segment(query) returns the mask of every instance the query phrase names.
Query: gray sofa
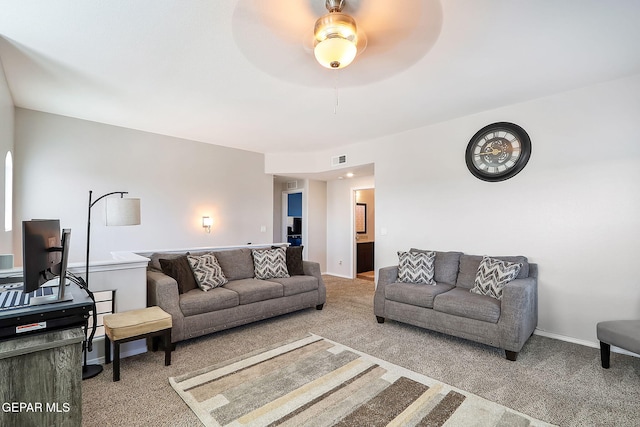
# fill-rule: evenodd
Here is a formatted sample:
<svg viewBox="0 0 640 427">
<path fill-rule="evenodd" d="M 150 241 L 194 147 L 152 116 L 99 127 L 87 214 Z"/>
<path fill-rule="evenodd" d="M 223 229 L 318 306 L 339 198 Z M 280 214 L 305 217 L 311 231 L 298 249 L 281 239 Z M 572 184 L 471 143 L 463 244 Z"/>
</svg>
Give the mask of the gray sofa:
<svg viewBox="0 0 640 427">
<path fill-rule="evenodd" d="M 326 289 L 321 276 L 319 263 L 301 260 L 304 275 L 261 280 L 254 278 L 254 266 L 251 248 L 238 248 L 233 249 L 213 251 L 229 283 L 205 292 L 197 287 L 182 293 L 176 280 L 163 272 L 160 260 L 175 259 L 187 254 L 171 252 L 144 254 L 151 259 L 147 272 L 147 305 L 160 307 L 172 316 L 172 343 L 295 311 L 313 307 L 321 311 L 326 299 Z"/>
<path fill-rule="evenodd" d="M 374 300 L 374 312 L 379 323 L 383 323 L 386 318 L 504 349 L 508 360 L 515 361 L 520 350 L 536 328 L 538 317 L 537 284 L 537 264 L 529 263 L 526 257 L 493 257 L 510 262 L 519 262 L 523 264 L 516 278 L 504 286 L 501 300 L 488 296 L 471 293 L 478 268 L 483 256 L 466 255 L 459 252 L 436 252 L 434 267 L 435 285 L 430 285 L 398 282 L 398 265 L 380 269 Z"/>
</svg>

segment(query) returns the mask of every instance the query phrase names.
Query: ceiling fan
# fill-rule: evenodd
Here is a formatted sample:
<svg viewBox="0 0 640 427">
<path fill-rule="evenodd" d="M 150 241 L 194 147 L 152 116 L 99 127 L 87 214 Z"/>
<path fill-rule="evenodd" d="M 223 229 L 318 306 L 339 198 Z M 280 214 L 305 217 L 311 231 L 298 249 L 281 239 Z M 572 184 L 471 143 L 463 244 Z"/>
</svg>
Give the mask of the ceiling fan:
<svg viewBox="0 0 640 427">
<path fill-rule="evenodd" d="M 335 76 L 339 75 L 341 86 L 358 86 L 385 79 L 407 68 L 424 57 L 435 43 L 440 33 L 442 22 L 442 6 L 438 0 L 270 0 L 238 0 L 232 20 L 232 33 L 237 46 L 247 59 L 261 70 L 279 79 L 310 86 L 330 87 L 334 85 Z"/>
<path fill-rule="evenodd" d="M 326 68 L 333 69 L 339 69 L 348 66 L 355 58 L 357 54 L 361 53 L 366 47 L 366 37 L 363 31 L 358 31 L 355 19 L 349 15 L 343 12 L 345 0 L 325 0 L 325 6 L 328 13 L 317 20 L 314 27 L 314 54 L 317 61 Z"/>
</svg>

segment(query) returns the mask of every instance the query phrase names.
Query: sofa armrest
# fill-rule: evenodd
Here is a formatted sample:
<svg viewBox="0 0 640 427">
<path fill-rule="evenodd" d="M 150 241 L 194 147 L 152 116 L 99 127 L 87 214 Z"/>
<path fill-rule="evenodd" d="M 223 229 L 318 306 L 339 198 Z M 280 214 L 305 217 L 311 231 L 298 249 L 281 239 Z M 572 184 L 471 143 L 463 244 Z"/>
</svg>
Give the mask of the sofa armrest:
<svg viewBox="0 0 640 427">
<path fill-rule="evenodd" d="M 159 271 L 151 270 L 147 270 L 147 306 L 160 306 L 163 310 L 170 309 L 173 307 L 179 307 L 178 301 L 179 295 L 177 283 L 175 279 Z"/>
<path fill-rule="evenodd" d="M 377 288 L 381 286 L 383 287 L 388 284 L 395 283 L 398 277 L 398 266 L 390 266 L 384 267 L 379 269 L 378 275 L 378 279 Z"/>
<path fill-rule="evenodd" d="M 159 271 L 151 270 L 147 270 L 147 306 L 158 306 L 172 316 L 172 342 L 182 340 L 183 326 L 184 316 L 180 308 L 178 286 L 176 280 L 169 276 Z"/>
<path fill-rule="evenodd" d="M 538 314 L 537 279 L 532 277 L 521 279 L 517 279 L 510 282 L 503 288 L 503 296 L 501 302 L 501 316 L 498 322 L 506 337 L 511 337 L 505 345 L 507 350 L 515 351 L 519 351 L 524 343 L 531 335 L 537 326 Z"/>
<path fill-rule="evenodd" d="M 378 280 L 374 296 L 374 314 L 379 317 L 383 318 L 385 310 L 385 286 L 392 283 L 396 282 L 398 277 L 398 266 L 389 266 L 378 269 Z"/>
<path fill-rule="evenodd" d="M 325 304 L 326 300 L 326 287 L 323 280 L 321 273 L 320 266 L 318 262 L 308 261 L 303 261 L 303 270 L 305 275 L 317 277 L 318 281 L 318 301 L 317 305 Z"/>
</svg>

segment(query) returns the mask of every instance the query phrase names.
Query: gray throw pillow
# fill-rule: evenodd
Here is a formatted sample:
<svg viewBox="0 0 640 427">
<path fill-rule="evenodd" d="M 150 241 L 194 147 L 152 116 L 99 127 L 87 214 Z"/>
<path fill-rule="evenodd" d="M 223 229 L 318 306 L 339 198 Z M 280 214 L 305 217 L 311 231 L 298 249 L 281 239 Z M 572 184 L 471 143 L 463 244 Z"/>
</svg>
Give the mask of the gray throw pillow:
<svg viewBox="0 0 640 427">
<path fill-rule="evenodd" d="M 203 291 L 207 291 L 225 284 L 228 282 L 216 258 L 213 254 L 198 255 L 200 256 L 190 255 L 187 256 L 188 261 L 192 269 L 198 285 Z"/>
<path fill-rule="evenodd" d="M 434 285 L 436 284 L 434 278 L 434 266 L 435 252 L 403 252 L 399 251 L 398 254 L 399 259 L 398 272 L 398 282 Z"/>
<path fill-rule="evenodd" d="M 519 272 L 522 267 L 522 263 L 515 263 L 504 261 L 486 256 L 484 256 L 478 268 L 475 280 L 474 285 L 470 292 L 491 297 L 500 300 L 502 299 L 503 289 L 505 285 L 516 278 Z"/>
<path fill-rule="evenodd" d="M 450 251 L 448 252 L 435 251 L 434 272 L 434 280 L 438 283 L 444 283 L 454 285 L 456 284 L 458 274 L 460 259 L 462 252 L 454 252 Z M 411 248 L 409 252 L 423 252 L 428 253 L 433 251 Z"/>
<path fill-rule="evenodd" d="M 286 252 L 284 247 L 277 247 L 279 248 L 267 249 L 254 249 L 252 252 L 254 263 L 254 270 L 255 278 L 265 280 L 272 278 L 281 278 L 290 277 L 287 269 L 286 258 Z"/>
</svg>

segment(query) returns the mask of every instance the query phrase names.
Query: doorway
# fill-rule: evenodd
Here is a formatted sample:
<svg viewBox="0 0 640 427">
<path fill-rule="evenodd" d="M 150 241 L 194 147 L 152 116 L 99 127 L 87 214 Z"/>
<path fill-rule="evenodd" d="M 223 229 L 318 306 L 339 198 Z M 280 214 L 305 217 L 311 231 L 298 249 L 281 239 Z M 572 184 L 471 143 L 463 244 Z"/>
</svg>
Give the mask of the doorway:
<svg viewBox="0 0 640 427">
<path fill-rule="evenodd" d="M 283 200 L 283 228 L 283 241 L 288 243 L 292 246 L 302 246 L 304 234 L 303 229 L 303 191 L 301 190 L 282 192 Z"/>
<path fill-rule="evenodd" d="M 375 190 L 372 188 L 354 189 L 353 224 L 353 230 L 355 250 L 355 276 L 358 278 L 373 281 L 375 280 Z"/>
</svg>

